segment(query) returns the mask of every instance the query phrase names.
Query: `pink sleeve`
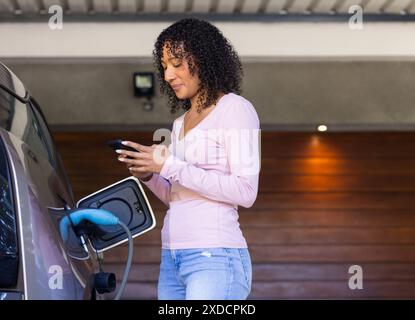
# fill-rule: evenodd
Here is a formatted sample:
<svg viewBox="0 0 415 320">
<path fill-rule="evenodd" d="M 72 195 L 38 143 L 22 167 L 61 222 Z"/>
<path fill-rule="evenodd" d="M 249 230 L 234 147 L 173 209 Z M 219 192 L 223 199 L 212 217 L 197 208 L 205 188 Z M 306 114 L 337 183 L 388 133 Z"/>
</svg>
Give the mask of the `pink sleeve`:
<svg viewBox="0 0 415 320">
<path fill-rule="evenodd" d="M 185 187 L 194 191 L 210 199 L 240 206 L 248 208 L 252 206 L 255 201 L 257 196 L 260 165 L 260 134 L 258 117 L 254 108 L 247 100 L 237 102 L 226 106 L 227 110 L 224 116 L 223 128 L 225 132 L 224 144 L 227 152 L 230 174 L 221 174 L 200 168 L 187 162 L 183 161 L 172 154 L 168 157 L 164 164 L 160 173 L 161 176 L 172 181 L 176 181 Z M 249 157 L 249 161 L 245 160 Z"/>
<path fill-rule="evenodd" d="M 162 202 L 168 206 L 169 206 L 170 198 L 170 194 L 171 186 L 170 182 L 161 176 L 157 174 L 153 174 L 153 176 L 149 181 L 145 182 L 144 182 L 140 180 L 140 182 L 146 185 Z"/>
</svg>

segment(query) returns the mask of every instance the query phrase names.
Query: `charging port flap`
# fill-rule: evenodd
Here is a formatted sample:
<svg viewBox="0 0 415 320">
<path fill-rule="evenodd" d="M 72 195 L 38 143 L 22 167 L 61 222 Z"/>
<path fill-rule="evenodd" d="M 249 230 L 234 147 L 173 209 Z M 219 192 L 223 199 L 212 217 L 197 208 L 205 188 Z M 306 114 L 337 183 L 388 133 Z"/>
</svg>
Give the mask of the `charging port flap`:
<svg viewBox="0 0 415 320">
<path fill-rule="evenodd" d="M 156 226 L 156 221 L 151 207 L 144 191 L 138 179 L 134 177 L 128 177 L 81 199 L 77 204 L 77 208 L 103 209 L 109 211 L 123 222 L 131 231 L 133 238 L 138 236 L 152 229 Z M 97 226 L 93 235 L 88 237 L 95 250 L 102 252 L 127 241 L 127 236 L 124 230 L 117 226 Z"/>
</svg>

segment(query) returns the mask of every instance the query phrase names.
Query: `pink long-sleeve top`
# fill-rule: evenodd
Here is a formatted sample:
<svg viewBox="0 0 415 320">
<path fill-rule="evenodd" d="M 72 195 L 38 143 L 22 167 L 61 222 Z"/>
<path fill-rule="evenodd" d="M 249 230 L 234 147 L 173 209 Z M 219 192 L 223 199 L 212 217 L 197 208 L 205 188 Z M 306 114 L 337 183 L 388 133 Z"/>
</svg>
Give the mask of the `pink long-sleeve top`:
<svg viewBox="0 0 415 320">
<path fill-rule="evenodd" d="M 162 248 L 171 249 L 210 248 L 215 247 L 246 248 L 247 244 L 238 222 L 238 206 L 251 207 L 257 196 L 260 165 L 260 133 L 259 120 L 255 109 L 249 101 L 242 97 L 233 93 L 229 93 L 222 96 L 212 111 L 195 127 L 183 135 L 183 126 L 184 114 L 174 121 L 169 148 L 170 154 L 163 166 L 160 174 L 155 174 L 146 184 L 153 193 L 169 207 L 162 230 Z"/>
</svg>

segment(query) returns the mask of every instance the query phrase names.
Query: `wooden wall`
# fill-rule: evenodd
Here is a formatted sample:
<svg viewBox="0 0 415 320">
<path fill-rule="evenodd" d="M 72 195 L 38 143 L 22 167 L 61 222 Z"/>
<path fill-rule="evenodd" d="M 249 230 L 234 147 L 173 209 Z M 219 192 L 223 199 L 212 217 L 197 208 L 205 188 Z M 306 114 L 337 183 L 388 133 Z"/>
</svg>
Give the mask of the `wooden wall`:
<svg viewBox="0 0 415 320">
<path fill-rule="evenodd" d="M 240 224 L 249 244 L 253 263 L 253 286 L 250 299 L 357 298 L 415 298 L 415 133 L 288 133 L 262 132 L 262 164 L 259 194 L 256 202 L 251 209 L 240 209 Z M 104 144 L 107 140 L 117 138 L 129 139 L 146 144 L 152 144 L 152 133 L 114 132 L 89 133 L 81 132 L 55 132 L 54 136 L 72 183 L 77 199 L 127 176 L 129 172 L 116 159 L 116 155 Z M 135 240 L 134 266 L 131 272 L 125 294 L 126 298 L 156 299 L 156 287 L 160 258 L 160 232 L 166 208 L 152 193 L 147 191 L 159 224 L 157 229 Z M 107 271 L 115 271 L 120 280 L 126 258 L 127 246 L 121 246 L 105 254 Z M 363 268 L 363 290 L 349 290 L 349 267 L 356 264 Z"/>
</svg>

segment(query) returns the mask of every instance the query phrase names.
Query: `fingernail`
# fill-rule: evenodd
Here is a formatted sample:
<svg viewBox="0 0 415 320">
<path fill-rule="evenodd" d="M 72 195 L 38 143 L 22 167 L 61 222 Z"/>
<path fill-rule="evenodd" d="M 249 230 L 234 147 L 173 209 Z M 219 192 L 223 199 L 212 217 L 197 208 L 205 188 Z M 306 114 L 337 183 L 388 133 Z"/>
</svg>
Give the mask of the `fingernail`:
<svg viewBox="0 0 415 320">
<path fill-rule="evenodd" d="M 127 142 L 125 141 L 120 142 L 124 145 L 127 145 Z"/>
<path fill-rule="evenodd" d="M 123 162 L 125 160 L 123 158 L 119 157 L 118 160 Z"/>
<path fill-rule="evenodd" d="M 117 148 L 116 153 L 121 154 L 122 151 L 118 149 Z"/>
</svg>

